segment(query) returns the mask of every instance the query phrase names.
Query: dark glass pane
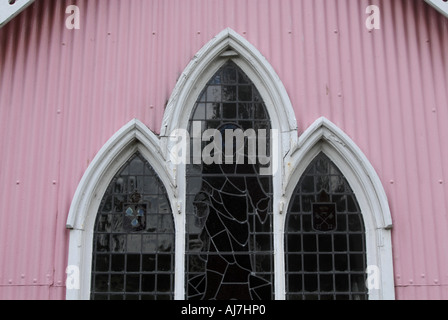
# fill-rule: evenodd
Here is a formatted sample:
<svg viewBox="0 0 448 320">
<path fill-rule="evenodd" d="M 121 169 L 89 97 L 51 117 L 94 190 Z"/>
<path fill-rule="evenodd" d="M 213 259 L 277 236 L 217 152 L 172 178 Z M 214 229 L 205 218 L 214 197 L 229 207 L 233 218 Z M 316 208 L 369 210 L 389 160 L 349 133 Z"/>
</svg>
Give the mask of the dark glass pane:
<svg viewBox="0 0 448 320">
<path fill-rule="evenodd" d="M 111 277 L 111 291 L 114 292 L 123 292 L 124 290 L 124 275 L 116 274 L 112 274 Z"/>
<path fill-rule="evenodd" d="M 305 276 L 304 281 L 304 291 L 307 292 L 314 292 L 318 290 L 318 276 L 315 274 L 309 274 Z"/>
<path fill-rule="evenodd" d="M 295 292 L 301 292 L 303 287 L 302 284 L 302 275 L 298 274 L 290 274 L 288 277 L 289 289 L 288 291 L 292 293 Z"/>
<path fill-rule="evenodd" d="M 140 275 L 126 275 L 126 292 L 139 292 L 140 290 Z"/>
<path fill-rule="evenodd" d="M 336 274 L 335 276 L 336 290 L 340 292 L 348 292 L 349 290 L 349 275 L 347 274 Z"/>
<path fill-rule="evenodd" d="M 95 228 L 92 268 L 92 299 L 116 299 L 137 300 L 145 298 L 159 299 L 173 296 L 174 284 L 170 275 L 174 274 L 174 246 L 175 240 L 174 223 L 165 188 L 154 170 L 138 152 L 126 163 L 114 178 L 104 195 L 96 221 Z M 161 272 L 168 277 L 169 281 L 164 283 L 163 295 L 159 295 L 153 287 L 149 292 L 156 292 L 150 296 L 141 294 L 151 288 L 151 281 L 155 284 L 156 275 Z M 113 213 L 103 214 L 104 209 L 109 212 L 113 208 Z M 98 296 L 97 292 L 106 293 Z"/>
<path fill-rule="evenodd" d="M 292 252 L 290 253 L 297 252 L 302 252 L 302 243 L 301 239 L 302 239 L 301 235 L 291 234 L 288 237 L 287 242 L 287 246 L 288 252 Z"/>
<path fill-rule="evenodd" d="M 319 277 L 320 291 L 323 292 L 330 292 L 334 291 L 333 275 L 329 274 L 320 274 Z M 332 296 L 325 296 L 328 298 L 322 298 L 322 300 L 332 300 Z"/>
<path fill-rule="evenodd" d="M 171 286 L 172 280 L 171 282 L 172 276 L 170 275 L 164 274 L 161 274 L 157 275 L 157 291 L 162 293 L 166 293 L 171 291 Z"/>
<path fill-rule="evenodd" d="M 100 272 L 101 271 L 107 271 L 109 270 L 110 256 L 108 255 L 98 255 L 96 262 L 96 271 Z"/>
<path fill-rule="evenodd" d="M 344 254 L 336 254 L 334 255 L 335 263 L 335 270 L 338 271 L 348 271 L 348 255 Z"/>
<path fill-rule="evenodd" d="M 156 275 L 152 274 L 146 274 L 142 276 L 142 291 L 145 292 L 153 292 L 155 291 Z"/>
<path fill-rule="evenodd" d="M 130 254 L 128 255 L 127 256 L 127 266 L 126 271 L 129 272 L 136 272 L 140 271 L 140 255 Z"/>
<path fill-rule="evenodd" d="M 317 260 L 317 255 L 313 254 L 307 254 L 303 256 L 304 258 L 304 271 L 311 272 L 317 272 L 318 270 L 317 266 L 318 258 Z"/>
<path fill-rule="evenodd" d="M 319 271 L 326 272 L 328 272 L 334 270 L 333 261 L 333 256 L 330 254 L 326 254 L 322 255 L 323 254 L 319 255 Z"/>
<path fill-rule="evenodd" d="M 111 271 L 114 272 L 122 272 L 126 269 L 124 268 L 125 264 L 125 255 L 112 255 L 112 260 Z"/>
<path fill-rule="evenodd" d="M 319 252 L 332 252 L 333 250 L 332 241 L 332 237 L 331 235 L 327 235 L 322 234 L 318 235 L 318 240 Z"/>
<path fill-rule="evenodd" d="M 315 189 L 314 177 L 312 176 L 305 176 L 301 185 L 302 191 L 304 193 L 314 193 Z"/>
<path fill-rule="evenodd" d="M 289 254 L 287 258 L 288 260 L 288 268 L 297 272 L 303 271 L 302 270 L 302 255 L 299 255 Z"/>
<path fill-rule="evenodd" d="M 203 91 L 211 105 L 203 106 L 203 96 L 198 99 L 190 121 L 190 131 L 194 126 L 194 121 L 203 120 L 203 114 L 197 110 L 206 107 L 205 117 L 207 121 L 201 128 L 214 128 L 219 130 L 223 138 L 221 147 L 224 159 L 226 148 L 232 147 L 232 152 L 226 153 L 233 156 L 230 162 L 187 165 L 187 174 L 186 261 L 186 299 L 249 300 L 268 300 L 274 298 L 273 242 L 272 229 L 272 176 L 259 176 L 261 165 L 258 157 L 249 151 L 257 151 L 258 129 L 266 129 L 269 133 L 270 125 L 268 114 L 259 93 L 251 81 L 233 62 L 229 61 L 212 77 Z M 240 143 L 234 138 L 232 142 L 225 141 L 226 130 L 233 130 L 234 135 L 242 129 L 244 140 Z M 266 135 L 267 148 L 270 148 L 269 135 Z M 255 141 L 255 148 L 249 149 L 250 144 Z M 269 149 L 266 156 L 271 154 Z"/>
<path fill-rule="evenodd" d="M 238 118 L 242 120 L 244 119 L 248 119 L 253 118 L 254 109 L 254 105 L 251 103 L 239 103 L 238 106 Z"/>
<path fill-rule="evenodd" d="M 223 104 L 223 118 L 228 119 L 236 119 L 237 117 L 237 104 L 235 103 L 225 103 L 227 104 Z"/>
<path fill-rule="evenodd" d="M 304 252 L 317 252 L 317 239 L 316 235 L 312 234 L 304 234 L 303 237 L 303 246 Z"/>
<path fill-rule="evenodd" d="M 252 101 L 252 87 L 250 86 L 239 86 L 238 89 L 238 100 L 241 101 L 245 102 L 246 101 Z"/>
<path fill-rule="evenodd" d="M 94 288 L 96 292 L 107 292 L 109 288 L 109 284 L 108 286 L 109 280 L 109 275 L 100 275 L 100 274 L 94 276 L 95 283 L 95 287 Z"/>
<path fill-rule="evenodd" d="M 366 251 L 364 222 L 355 196 L 344 176 L 327 156 L 320 154 L 307 169 L 293 194 L 288 211 L 285 235 L 287 299 L 323 300 L 368 299 L 368 293 L 365 285 L 366 271 Z M 303 281 L 304 287 L 298 290 L 296 279 L 300 276 Z"/>
<path fill-rule="evenodd" d="M 222 89 L 223 94 L 222 97 L 222 101 L 225 102 L 237 101 L 237 86 L 223 86 Z"/>
</svg>

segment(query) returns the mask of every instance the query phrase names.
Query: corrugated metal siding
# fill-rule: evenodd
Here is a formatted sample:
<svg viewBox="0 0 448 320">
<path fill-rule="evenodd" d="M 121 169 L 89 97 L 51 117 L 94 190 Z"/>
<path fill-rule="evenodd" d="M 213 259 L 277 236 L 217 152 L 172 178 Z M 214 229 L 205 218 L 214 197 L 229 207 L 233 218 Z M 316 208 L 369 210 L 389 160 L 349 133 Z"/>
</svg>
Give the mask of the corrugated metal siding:
<svg viewBox="0 0 448 320">
<path fill-rule="evenodd" d="M 0 298 L 63 299 L 69 235 L 64 226 L 78 182 L 96 153 L 111 136 L 132 118 L 137 118 L 157 133 L 160 129 L 164 109 L 179 76 L 198 50 L 223 29 L 230 27 L 247 38 L 267 59 L 278 73 L 290 96 L 301 133 L 320 116 L 325 116 L 347 133 L 365 153 L 382 179 L 390 202 L 394 223 L 393 240 L 395 276 L 398 299 L 448 299 L 448 252 L 446 248 L 448 237 L 448 127 L 445 123 L 448 119 L 448 20 L 422 1 L 406 0 L 281 0 L 154 0 L 62 1 L 40 0 L 0 30 L 0 177 L 2 210 L 0 216 Z M 365 9 L 370 3 L 381 7 L 382 20 L 381 30 L 367 31 Z M 75 3 L 81 10 L 81 30 L 65 29 L 65 7 Z"/>
</svg>

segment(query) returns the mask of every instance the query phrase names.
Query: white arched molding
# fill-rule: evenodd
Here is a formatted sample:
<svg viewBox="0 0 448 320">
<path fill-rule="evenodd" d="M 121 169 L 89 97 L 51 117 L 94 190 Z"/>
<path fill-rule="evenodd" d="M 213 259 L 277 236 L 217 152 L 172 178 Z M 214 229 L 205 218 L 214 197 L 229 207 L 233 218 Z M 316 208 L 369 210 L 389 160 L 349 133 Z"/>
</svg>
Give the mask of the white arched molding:
<svg viewBox="0 0 448 320">
<path fill-rule="evenodd" d="M 176 129 L 187 130 L 192 113 L 198 98 L 208 82 L 219 69 L 230 59 L 240 68 L 244 71 L 254 84 L 263 99 L 271 121 L 271 126 L 278 134 L 271 139 L 272 143 L 272 173 L 274 190 L 281 191 L 284 179 L 283 160 L 293 146 L 297 144 L 298 136 L 297 123 L 292 105 L 286 90 L 276 72 L 263 55 L 250 43 L 243 37 L 228 27 L 220 33 L 208 43 L 197 53 L 181 75 L 166 108 L 161 129 L 161 141 L 164 154 L 168 154 L 178 140 Z M 284 270 L 283 250 L 278 247 L 282 244 L 283 230 L 279 205 L 281 197 L 281 192 L 274 192 L 273 202 L 274 206 L 274 226 L 275 270 Z M 175 165 L 168 157 L 167 162 L 173 172 L 177 171 L 175 180 L 178 187 L 179 199 L 186 199 L 186 165 Z M 275 283 L 276 299 L 284 299 L 284 272 L 275 272 Z M 179 300 L 184 298 L 184 282 L 176 285 L 176 296 Z M 180 205 L 180 211 L 183 221 L 180 225 L 184 233 L 185 217 L 185 205 Z M 183 268 L 184 260 L 176 262 Z M 184 242 L 178 247 L 184 250 L 185 246 Z M 186 239 L 177 239 L 182 242 Z"/>
<path fill-rule="evenodd" d="M 366 157 L 351 139 L 340 129 L 322 116 L 302 134 L 297 145 L 285 159 L 285 175 L 282 204 L 284 210 L 283 218 L 285 223 L 287 211 L 295 189 L 305 171 L 318 154 L 325 153 L 335 164 L 346 178 L 355 194 L 361 209 L 366 228 L 367 264 L 372 267 L 369 281 L 371 285 L 369 289 L 369 299 L 374 300 L 395 300 L 391 235 L 392 221 L 389 205 L 383 186 L 375 170 Z"/>
<path fill-rule="evenodd" d="M 274 213 L 275 285 L 276 299 L 285 299 L 284 231 L 286 211 L 293 192 L 303 173 L 317 154 L 324 151 L 346 177 L 357 197 L 366 223 L 368 264 L 378 266 L 382 273 L 380 290 L 371 290 L 370 299 L 394 299 L 394 294 L 390 231 L 392 224 L 387 199 L 378 176 L 364 155 L 346 135 L 332 123 L 324 118 L 318 119 L 299 139 L 295 114 L 287 92 L 275 71 L 261 53 L 244 38 L 231 29 L 225 29 L 207 44 L 196 54 L 179 79 L 166 108 L 159 138 L 138 120 L 133 120 L 113 136 L 100 151 L 84 175 L 74 197 L 67 222 L 70 232 L 69 267 L 79 268 L 79 289 L 67 287 L 67 299 L 89 299 L 93 232 L 96 215 L 103 195 L 112 179 L 125 162 L 138 150 L 147 159 L 165 185 L 173 212 L 176 230 L 175 273 L 175 299 L 182 300 L 185 296 L 185 234 L 186 164 L 175 164 L 170 157 L 170 151 L 178 142 L 178 130 L 187 130 L 190 118 L 197 99 L 211 77 L 230 59 L 242 69 L 256 86 L 265 103 L 271 122 L 271 127 L 279 133 L 272 141 L 273 185 L 274 189 L 273 206 Z"/>
<path fill-rule="evenodd" d="M 111 181 L 120 169 L 136 152 L 140 152 L 144 158 L 148 161 L 158 175 L 165 187 L 170 201 L 171 207 L 174 213 L 177 205 L 173 175 L 166 169 L 165 160 L 161 152 L 159 138 L 142 123 L 136 119 L 129 122 L 108 141 L 99 152 L 86 171 L 76 191 L 69 213 L 66 225 L 70 232 L 70 237 L 66 299 L 71 300 L 85 300 L 90 299 L 91 271 L 94 227 L 100 203 Z M 176 228 L 179 221 L 174 219 Z"/>
<path fill-rule="evenodd" d="M 280 148 L 287 152 L 297 139 L 297 123 L 290 99 L 279 77 L 266 59 L 256 48 L 243 37 L 228 27 L 215 37 L 200 50 L 186 68 L 179 79 L 166 108 L 161 129 L 161 138 L 169 138 L 176 129 L 187 129 L 190 118 L 197 99 L 211 77 L 230 59 L 238 65 L 248 76 L 258 89 L 265 103 L 272 122 L 272 128 L 280 130 L 282 134 L 282 141 L 288 146 Z M 165 149 L 169 148 L 169 141 L 165 141 L 163 145 Z"/>
</svg>

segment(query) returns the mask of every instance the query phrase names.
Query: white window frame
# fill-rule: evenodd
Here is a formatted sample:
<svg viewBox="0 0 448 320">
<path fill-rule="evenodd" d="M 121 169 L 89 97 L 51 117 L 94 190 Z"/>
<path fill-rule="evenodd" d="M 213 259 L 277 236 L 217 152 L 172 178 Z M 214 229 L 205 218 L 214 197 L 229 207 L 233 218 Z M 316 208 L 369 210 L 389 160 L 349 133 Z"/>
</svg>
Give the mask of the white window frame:
<svg viewBox="0 0 448 320">
<path fill-rule="evenodd" d="M 68 266 L 67 270 L 71 270 L 67 280 L 72 282 L 67 283 L 66 296 L 67 300 L 90 300 L 91 274 L 94 228 L 97 214 L 100 204 L 110 182 L 122 167 L 136 152 L 140 152 L 153 168 L 165 186 L 172 210 L 177 205 L 175 192 L 176 188 L 173 181 L 172 176 L 164 165 L 165 161 L 161 152 L 159 138 L 142 123 L 135 118 L 117 132 L 103 147 L 92 162 L 84 175 L 76 191 L 69 213 L 66 226 L 70 231 Z M 179 229 L 177 225 L 175 219 L 175 229 Z M 182 237 L 176 236 L 176 241 Z M 73 276 L 78 277 L 73 280 Z"/>
<path fill-rule="evenodd" d="M 34 0 L 17 0 L 14 4 L 10 4 L 10 0 L 0 0 L 0 28 L 7 24 L 10 21 L 21 12 L 34 2 Z"/>
<path fill-rule="evenodd" d="M 111 180 L 125 162 L 137 151 L 141 152 L 158 174 L 166 188 L 173 212 L 176 230 L 175 267 L 175 300 L 185 300 L 185 234 L 186 214 L 185 210 L 186 188 L 186 164 L 176 165 L 170 161 L 169 152 L 176 142 L 171 135 L 178 129 L 186 130 L 197 98 L 211 77 L 231 58 L 248 76 L 257 88 L 264 101 L 270 117 L 272 129 L 279 130 L 278 143 L 273 143 L 272 162 L 274 167 L 273 176 L 273 209 L 274 221 L 273 225 L 274 243 L 275 296 L 277 300 L 285 300 L 284 232 L 286 213 L 292 193 L 305 169 L 320 151 L 325 152 L 347 178 L 359 201 L 367 227 L 367 251 L 368 263 L 380 267 L 382 283 L 380 289 L 369 292 L 370 299 L 394 299 L 394 293 L 390 230 L 392 225 L 387 199 L 379 179 L 369 162 L 356 145 L 336 126 L 324 118 L 319 119 L 299 138 L 295 114 L 287 92 L 275 71 L 262 54 L 243 37 L 228 27 L 202 48 L 187 67 L 178 82 L 168 103 L 163 120 L 159 138 L 138 120 L 131 121 L 108 141 L 86 171 L 73 200 L 67 223 L 70 230 L 69 265 L 79 268 L 80 282 L 79 289 L 67 288 L 67 299 L 90 299 L 91 260 L 94 224 L 101 199 Z"/>
<path fill-rule="evenodd" d="M 424 0 L 432 6 L 442 14 L 446 17 L 448 17 L 448 2 L 447 2 L 443 0 Z"/>
<path fill-rule="evenodd" d="M 366 249 L 368 266 L 380 272 L 371 275 L 379 278 L 374 279 L 368 293 L 370 300 L 395 300 L 395 294 L 391 232 L 393 225 L 389 206 L 386 194 L 379 177 L 367 158 L 350 137 L 333 123 L 324 117 L 314 122 L 300 137 L 297 144 L 288 155 L 285 163 L 286 173 L 283 194 L 284 208 L 288 208 L 295 189 L 305 171 L 316 157 L 322 152 L 330 158 L 346 178 L 355 195 L 360 207 L 366 230 Z M 283 217 L 284 224 L 286 220 L 286 213 Z"/>
</svg>

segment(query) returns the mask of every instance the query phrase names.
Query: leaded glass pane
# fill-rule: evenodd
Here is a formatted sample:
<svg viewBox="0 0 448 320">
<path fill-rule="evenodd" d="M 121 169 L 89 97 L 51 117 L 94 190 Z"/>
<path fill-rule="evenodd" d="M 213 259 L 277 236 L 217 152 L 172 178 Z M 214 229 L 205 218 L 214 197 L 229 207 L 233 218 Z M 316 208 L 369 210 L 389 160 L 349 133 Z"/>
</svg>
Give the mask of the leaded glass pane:
<svg viewBox="0 0 448 320">
<path fill-rule="evenodd" d="M 125 164 L 111 182 L 102 200 L 96 221 L 94 233 L 91 296 L 92 300 L 151 300 L 174 299 L 174 249 L 175 241 L 174 222 L 166 191 L 158 176 L 150 165 L 138 152 Z"/>
<path fill-rule="evenodd" d="M 269 300 L 274 298 L 273 236 L 272 229 L 272 176 L 260 176 L 260 169 L 270 163 L 260 163 L 253 153 L 259 151 L 257 144 L 253 144 L 262 129 L 268 132 L 266 141 L 267 157 L 270 156 L 269 130 L 270 122 L 266 108 L 257 89 L 243 71 L 232 62 L 228 62 L 212 77 L 198 99 L 190 121 L 191 144 L 198 142 L 197 137 L 193 137 L 193 127 L 199 123 L 202 134 L 208 129 L 217 129 L 224 136 L 229 131 L 243 134 L 243 139 L 222 139 L 220 147 L 210 152 L 217 160 L 222 152 L 223 162 L 192 164 L 187 166 L 187 222 L 186 245 L 186 298 L 201 300 Z M 214 140 L 206 141 L 199 139 L 203 151 Z M 226 163 L 226 154 L 231 161 Z M 229 147 L 233 151 L 226 153 Z"/>
<path fill-rule="evenodd" d="M 368 298 L 368 291 L 366 287 L 366 257 L 365 228 L 361 212 L 356 197 L 342 173 L 328 157 L 322 153 L 313 162 L 305 172 L 293 194 L 288 212 L 285 233 L 285 256 L 287 295 L 288 300 L 335 300 L 344 299 L 363 300 Z"/>
</svg>

